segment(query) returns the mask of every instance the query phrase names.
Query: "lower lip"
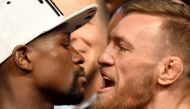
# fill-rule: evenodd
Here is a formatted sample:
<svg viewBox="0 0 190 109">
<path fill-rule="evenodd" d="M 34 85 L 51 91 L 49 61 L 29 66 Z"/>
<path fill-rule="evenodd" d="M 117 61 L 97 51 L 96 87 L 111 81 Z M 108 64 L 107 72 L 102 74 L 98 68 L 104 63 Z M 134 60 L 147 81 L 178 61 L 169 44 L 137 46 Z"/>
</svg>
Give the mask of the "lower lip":
<svg viewBox="0 0 190 109">
<path fill-rule="evenodd" d="M 84 76 L 79 76 L 79 80 L 82 82 L 86 82 L 86 77 Z"/>
<path fill-rule="evenodd" d="M 80 85 L 80 86 L 84 87 L 87 81 L 85 76 L 79 76 L 78 80 Z"/>
<path fill-rule="evenodd" d="M 106 88 L 102 88 L 97 90 L 98 93 L 105 93 L 112 90 L 114 88 L 112 87 L 108 87 Z"/>
</svg>

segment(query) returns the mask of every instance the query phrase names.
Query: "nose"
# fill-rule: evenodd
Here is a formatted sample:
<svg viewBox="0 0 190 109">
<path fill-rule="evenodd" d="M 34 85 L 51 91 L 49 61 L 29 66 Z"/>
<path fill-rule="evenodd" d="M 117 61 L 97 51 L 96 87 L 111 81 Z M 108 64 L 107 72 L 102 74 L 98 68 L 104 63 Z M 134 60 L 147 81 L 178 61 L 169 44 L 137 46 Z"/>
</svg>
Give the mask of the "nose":
<svg viewBox="0 0 190 109">
<path fill-rule="evenodd" d="M 72 50 L 73 51 L 72 54 L 72 61 L 76 64 L 83 64 L 85 61 L 84 57 L 77 52 L 73 47 Z"/>
<path fill-rule="evenodd" d="M 114 58 L 111 53 L 112 53 L 111 48 L 110 50 L 110 46 L 107 46 L 107 47 L 104 51 L 100 56 L 98 59 L 98 64 L 102 66 L 113 66 L 115 64 L 114 59 Z"/>
</svg>

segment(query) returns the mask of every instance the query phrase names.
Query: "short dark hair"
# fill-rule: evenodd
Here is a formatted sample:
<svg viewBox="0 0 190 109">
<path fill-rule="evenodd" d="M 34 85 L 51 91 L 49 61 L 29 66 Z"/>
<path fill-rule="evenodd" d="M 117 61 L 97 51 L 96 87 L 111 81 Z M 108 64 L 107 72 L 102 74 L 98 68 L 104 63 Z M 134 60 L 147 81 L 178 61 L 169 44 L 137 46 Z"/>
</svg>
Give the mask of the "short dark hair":
<svg viewBox="0 0 190 109">
<path fill-rule="evenodd" d="M 190 7 L 184 3 L 182 2 L 178 2 L 174 0 L 132 0 L 128 2 L 121 7 L 123 11 L 123 15 L 128 15 L 130 13 L 134 12 L 148 14 L 153 15 L 157 15 L 162 16 L 160 15 L 171 17 L 182 17 L 182 18 L 190 20 Z"/>
</svg>

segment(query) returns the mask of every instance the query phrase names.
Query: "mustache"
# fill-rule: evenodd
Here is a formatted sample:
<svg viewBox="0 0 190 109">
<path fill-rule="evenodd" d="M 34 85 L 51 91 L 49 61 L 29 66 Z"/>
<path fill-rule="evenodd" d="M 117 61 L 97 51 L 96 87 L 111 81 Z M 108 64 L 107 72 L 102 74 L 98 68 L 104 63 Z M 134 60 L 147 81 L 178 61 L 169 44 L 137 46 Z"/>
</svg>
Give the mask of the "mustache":
<svg viewBox="0 0 190 109">
<path fill-rule="evenodd" d="M 77 81 L 80 76 L 84 76 L 87 77 L 85 75 L 84 68 L 80 66 L 78 68 L 74 73 L 73 84 L 73 88 L 75 87 L 77 87 Z M 73 90 L 75 89 L 72 89 L 72 91 Z"/>
<path fill-rule="evenodd" d="M 84 67 L 79 66 L 79 68 L 74 72 L 78 78 L 79 75 L 80 76 L 85 76 L 85 71 Z"/>
</svg>

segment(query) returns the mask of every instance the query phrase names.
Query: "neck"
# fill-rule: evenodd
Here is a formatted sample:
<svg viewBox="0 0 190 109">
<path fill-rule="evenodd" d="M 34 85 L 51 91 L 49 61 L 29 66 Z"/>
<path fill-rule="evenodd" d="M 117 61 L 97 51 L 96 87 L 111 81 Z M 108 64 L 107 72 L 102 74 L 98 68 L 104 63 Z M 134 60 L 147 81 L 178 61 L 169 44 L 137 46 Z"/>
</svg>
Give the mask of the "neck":
<svg viewBox="0 0 190 109">
<path fill-rule="evenodd" d="M 37 92 L 34 87 L 28 80 L 19 77 L 16 77 L 12 78 L 7 78 L 6 81 L 0 81 L 1 82 L 0 85 L 0 109 L 53 109 L 53 105 L 43 97 L 42 96 L 42 95 Z"/>
<path fill-rule="evenodd" d="M 157 94 L 155 98 L 151 104 L 149 105 L 147 109 L 189 109 L 190 107 L 190 93 L 189 89 L 188 91 L 182 90 L 184 91 L 180 91 L 175 89 L 174 90 L 164 91 L 158 93 L 160 94 Z"/>
</svg>

